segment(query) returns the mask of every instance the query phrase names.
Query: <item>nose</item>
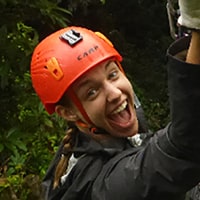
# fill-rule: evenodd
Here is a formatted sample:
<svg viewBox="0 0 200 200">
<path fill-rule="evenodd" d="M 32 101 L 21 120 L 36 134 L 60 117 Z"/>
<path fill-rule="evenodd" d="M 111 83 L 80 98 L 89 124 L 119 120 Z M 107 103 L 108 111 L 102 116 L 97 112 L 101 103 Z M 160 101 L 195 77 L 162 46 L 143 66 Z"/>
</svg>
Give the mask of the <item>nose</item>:
<svg viewBox="0 0 200 200">
<path fill-rule="evenodd" d="M 119 100 L 120 96 L 121 98 L 122 92 L 118 87 L 111 83 L 107 83 L 106 86 L 106 92 L 107 100 L 108 102 L 112 102 L 118 100 Z"/>
</svg>

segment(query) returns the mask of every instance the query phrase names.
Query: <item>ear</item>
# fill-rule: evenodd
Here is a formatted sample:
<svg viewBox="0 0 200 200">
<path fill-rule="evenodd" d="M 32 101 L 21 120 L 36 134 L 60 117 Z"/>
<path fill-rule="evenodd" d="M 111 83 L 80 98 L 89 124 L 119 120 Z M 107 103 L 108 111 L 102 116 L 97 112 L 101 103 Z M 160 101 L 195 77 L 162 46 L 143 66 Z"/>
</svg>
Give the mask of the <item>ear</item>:
<svg viewBox="0 0 200 200">
<path fill-rule="evenodd" d="M 74 122 L 80 119 L 79 118 L 78 116 L 72 108 L 68 108 L 61 105 L 57 105 L 55 108 L 55 112 L 60 116 L 66 120 L 69 121 L 74 121 Z"/>
</svg>

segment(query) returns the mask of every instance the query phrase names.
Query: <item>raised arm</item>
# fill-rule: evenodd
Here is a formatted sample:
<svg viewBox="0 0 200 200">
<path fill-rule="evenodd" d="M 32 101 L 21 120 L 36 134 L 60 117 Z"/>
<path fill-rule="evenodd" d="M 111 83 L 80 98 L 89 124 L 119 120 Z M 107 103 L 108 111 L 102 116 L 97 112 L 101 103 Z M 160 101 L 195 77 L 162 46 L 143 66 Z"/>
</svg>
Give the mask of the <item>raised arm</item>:
<svg viewBox="0 0 200 200">
<path fill-rule="evenodd" d="M 186 62 L 194 64 L 200 64 L 200 30 L 198 31 L 194 31 L 192 32 L 192 36 L 191 40 L 190 45 L 186 59 Z M 200 19 L 199 20 L 200 22 Z"/>
<path fill-rule="evenodd" d="M 170 47 L 168 52 L 169 58 L 168 73 L 169 85 L 170 101 L 171 118 L 172 122 L 169 133 L 169 137 L 172 142 L 179 151 L 183 153 L 189 158 L 195 158 L 199 159 L 198 153 L 200 150 L 200 85 L 200 15 L 200 5 L 199 0 L 179 0 L 180 10 L 181 15 L 178 21 L 179 25 L 186 27 L 192 31 L 191 40 L 190 37 L 182 38 L 177 41 Z M 180 60 L 175 56 L 183 51 L 188 50 L 185 61 Z"/>
<path fill-rule="evenodd" d="M 194 64 L 200 64 L 200 4 L 199 0 L 178 0 L 180 11 L 180 16 L 178 20 L 178 24 L 181 26 L 185 27 L 192 30 L 192 36 L 190 45 L 186 60 L 186 62 L 188 62 Z"/>
</svg>

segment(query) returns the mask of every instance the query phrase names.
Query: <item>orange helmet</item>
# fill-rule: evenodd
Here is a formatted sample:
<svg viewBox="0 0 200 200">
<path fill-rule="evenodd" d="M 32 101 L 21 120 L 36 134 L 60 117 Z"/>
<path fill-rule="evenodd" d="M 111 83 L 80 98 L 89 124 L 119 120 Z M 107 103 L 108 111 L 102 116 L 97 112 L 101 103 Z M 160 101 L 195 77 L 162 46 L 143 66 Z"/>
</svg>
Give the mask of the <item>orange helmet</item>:
<svg viewBox="0 0 200 200">
<path fill-rule="evenodd" d="M 54 33 L 47 37 L 42 41 L 38 44 L 33 53 L 31 63 L 31 75 L 33 86 L 36 92 L 40 98 L 48 113 L 51 114 L 55 111 L 55 105 L 61 98 L 65 92 L 70 86 L 74 81 L 87 71 L 101 62 L 107 59 L 112 58 L 116 59 L 117 61 L 121 61 L 122 59 L 121 55 L 117 52 L 110 41 L 102 34 L 98 32 L 94 32 L 84 28 L 71 26 L 60 30 Z"/>
</svg>

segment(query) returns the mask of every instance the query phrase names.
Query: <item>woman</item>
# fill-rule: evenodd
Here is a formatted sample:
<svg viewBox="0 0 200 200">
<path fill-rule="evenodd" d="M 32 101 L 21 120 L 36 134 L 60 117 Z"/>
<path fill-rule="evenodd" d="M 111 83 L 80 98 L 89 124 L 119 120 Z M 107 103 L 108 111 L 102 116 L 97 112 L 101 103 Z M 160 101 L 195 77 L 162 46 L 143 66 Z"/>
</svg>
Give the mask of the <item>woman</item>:
<svg viewBox="0 0 200 200">
<path fill-rule="evenodd" d="M 138 132 L 139 127 L 134 104 L 134 91 L 120 64 L 122 57 L 115 49 L 112 44 L 103 34 L 79 27 L 68 27 L 52 34 L 43 40 L 36 48 L 33 55 L 31 65 L 31 75 L 34 87 L 46 109 L 50 114 L 55 112 L 66 120 L 69 124 L 69 129 L 48 171 L 43 183 L 45 190 L 46 199 L 52 200 L 85 199 L 99 200 L 110 199 L 121 200 L 134 199 L 138 200 L 145 199 L 179 200 L 184 198 L 186 192 L 200 181 L 200 158 L 199 154 L 200 128 L 200 82 L 199 78 L 200 72 L 200 33 L 196 30 L 191 31 L 193 36 L 180 39 L 168 49 L 168 66 L 171 113 L 171 122 L 165 129 L 161 130 L 149 137 L 145 138 L 141 145 L 134 145 L 131 140 Z M 184 14 L 192 13 L 192 8 L 187 5 L 188 11 L 185 7 L 184 0 L 180 6 L 184 11 L 180 23 L 185 26 Z M 175 56 L 183 51 L 189 48 L 185 62 Z M 192 16 L 188 27 L 196 29 L 196 20 L 193 24 Z"/>
</svg>

